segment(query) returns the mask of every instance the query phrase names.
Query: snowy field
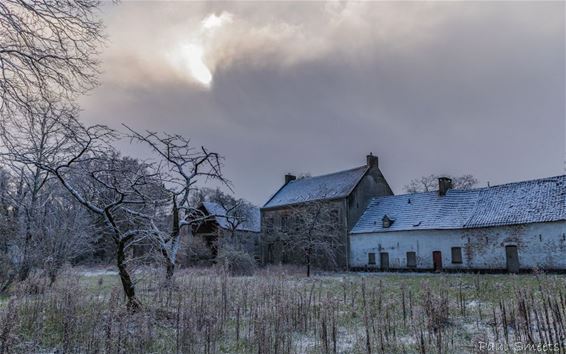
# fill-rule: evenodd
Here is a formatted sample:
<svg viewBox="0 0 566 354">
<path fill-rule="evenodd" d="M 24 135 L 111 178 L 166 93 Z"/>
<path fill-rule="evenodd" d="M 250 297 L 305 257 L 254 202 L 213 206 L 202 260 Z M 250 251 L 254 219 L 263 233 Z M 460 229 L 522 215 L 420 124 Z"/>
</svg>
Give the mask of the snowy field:
<svg viewBox="0 0 566 354">
<path fill-rule="evenodd" d="M 216 269 L 179 270 L 173 284 L 167 285 L 161 272 L 147 268 L 136 273 L 137 291 L 143 306 L 141 311 L 132 314 L 126 309 L 117 273 L 112 267 L 104 268 L 67 270 L 51 288 L 41 276 L 33 277 L 0 301 L 0 348 L 9 348 L 1 353 L 95 353 L 371 353 L 422 353 L 426 352 L 465 353 L 486 352 L 490 345 L 503 351 L 531 352 L 535 345 L 559 346 L 565 333 L 564 320 L 566 316 L 566 276 L 544 274 L 512 275 L 357 273 L 325 274 L 306 279 L 298 269 L 276 268 L 259 270 L 254 277 L 231 277 Z"/>
</svg>

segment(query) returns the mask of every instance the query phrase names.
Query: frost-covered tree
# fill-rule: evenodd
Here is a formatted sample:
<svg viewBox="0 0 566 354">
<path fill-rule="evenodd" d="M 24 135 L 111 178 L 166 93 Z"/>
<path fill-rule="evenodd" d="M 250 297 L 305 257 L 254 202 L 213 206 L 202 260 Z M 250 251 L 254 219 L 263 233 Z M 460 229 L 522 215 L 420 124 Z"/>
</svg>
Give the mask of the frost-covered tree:
<svg viewBox="0 0 566 354">
<path fill-rule="evenodd" d="M 49 191 L 43 204 L 39 219 L 41 226 L 41 235 L 34 244 L 34 251 L 37 261 L 35 265 L 43 267 L 52 284 L 63 267 L 66 263 L 73 262 L 83 256 L 91 254 L 95 243 L 98 238 L 94 220 L 87 210 L 81 205 L 53 178 L 48 183 L 46 187 Z"/>
<path fill-rule="evenodd" d="M 31 269 L 44 269 L 53 283 L 59 271 L 63 265 L 91 252 L 96 235 L 92 227 L 92 221 L 84 209 L 53 179 L 48 179 L 43 189 L 36 195 L 38 208 L 32 221 L 33 227 L 27 227 L 28 217 L 26 210 L 26 204 L 21 202 L 21 195 L 30 193 L 25 184 L 16 182 L 21 180 L 21 176 L 12 176 L 4 169 L 0 174 L 0 257 L 1 261 L 0 292 L 5 290 L 25 268 L 28 273 Z M 34 238 L 28 239 L 23 231 L 31 229 Z"/>
<path fill-rule="evenodd" d="M 116 256 L 116 263 L 124 292 L 128 300 L 128 307 L 134 310 L 142 305 L 136 296 L 134 283 L 128 267 L 127 249 L 141 238 L 149 237 L 153 229 L 151 223 L 165 202 L 163 198 L 161 179 L 151 171 L 150 166 L 134 159 L 122 157 L 113 147 L 116 137 L 116 132 L 104 126 L 85 126 L 72 117 L 67 119 L 59 119 L 53 123 L 57 133 L 53 135 L 53 141 L 57 142 L 58 151 L 57 158 L 37 161 L 32 154 L 18 154 L 18 160 L 22 163 L 34 166 L 56 179 L 74 199 L 94 215 L 103 221 L 107 231 L 106 235 L 112 239 Z"/>
<path fill-rule="evenodd" d="M 0 293 L 4 292 L 12 283 L 16 277 L 17 271 L 12 257 L 10 257 L 11 244 L 15 233 L 14 208 L 11 202 L 11 190 L 10 192 L 11 177 L 5 169 L 0 169 Z"/>
<path fill-rule="evenodd" d="M 179 135 L 162 134 L 147 131 L 142 133 L 126 127 L 132 140 L 148 146 L 154 154 L 154 166 L 159 166 L 159 171 L 155 172 L 160 176 L 163 187 L 170 198 L 170 227 L 164 229 L 162 220 L 157 220 L 153 223 L 154 229 L 154 236 L 164 260 L 166 268 L 166 277 L 169 281 L 173 276 L 176 266 L 182 228 L 201 222 L 208 217 L 198 211 L 198 205 L 193 205 L 191 195 L 199 189 L 199 184 L 212 181 L 229 186 L 229 181 L 222 175 L 222 158 L 218 153 L 209 151 L 206 147 L 195 148 L 187 137 Z"/>
<path fill-rule="evenodd" d="M 41 168 L 40 165 L 57 164 L 64 151 L 69 138 L 63 134 L 64 127 L 76 125 L 74 117 L 76 110 L 51 101 L 44 101 L 36 103 L 34 110 L 13 116 L 0 116 L 0 161 L 13 179 L 13 187 L 10 192 L 11 203 L 14 209 L 14 217 L 17 221 L 17 226 L 14 232 L 13 246 L 18 248 L 20 255 L 18 259 L 18 276 L 20 280 L 26 279 L 34 262 L 32 255 L 32 245 L 38 242 L 44 226 L 39 222 L 44 205 L 48 198 L 49 191 L 46 186 L 51 176 L 49 172 Z"/>
<path fill-rule="evenodd" d="M 39 222 L 42 215 L 43 203 L 47 200 L 45 188 L 51 174 L 37 166 L 54 163 L 64 142 L 57 140 L 59 126 L 57 122 L 77 114 L 76 98 L 96 86 L 99 47 L 103 41 L 103 27 L 98 14 L 99 0 L 88 0 L 55 2 L 45 1 L 5 0 L 0 3 L 0 161 L 13 178 L 13 188 L 9 192 L 13 225 L 9 247 L 18 255 L 9 258 L 17 265 L 19 279 L 25 279 L 34 264 L 32 244 L 38 242 L 44 228 Z"/>
<path fill-rule="evenodd" d="M 43 106 L 45 100 L 52 102 L 57 101 L 67 106 L 74 105 L 77 96 L 86 92 L 97 85 L 97 71 L 99 48 L 103 41 L 103 26 L 99 14 L 99 0 L 44 1 L 4 0 L 0 3 L 0 116 L 5 117 L 16 117 L 27 114 L 41 115 L 44 110 Z"/>
</svg>

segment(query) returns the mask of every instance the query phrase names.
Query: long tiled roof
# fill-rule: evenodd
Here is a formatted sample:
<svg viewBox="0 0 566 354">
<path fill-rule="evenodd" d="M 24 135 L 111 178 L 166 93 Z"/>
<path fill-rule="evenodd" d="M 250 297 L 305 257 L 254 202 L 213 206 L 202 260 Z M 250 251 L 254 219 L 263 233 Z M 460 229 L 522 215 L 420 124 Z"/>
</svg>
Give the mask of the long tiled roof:
<svg viewBox="0 0 566 354">
<path fill-rule="evenodd" d="M 350 233 L 385 232 L 415 230 L 472 228 L 505 225 L 509 225 L 566 220 L 566 175 L 547 178 L 506 184 L 497 186 L 467 190 L 449 190 L 445 196 L 438 196 L 437 192 L 431 192 L 379 197 L 372 200 Z M 383 228 L 382 220 L 385 215 L 394 220 L 389 228 Z"/>
<path fill-rule="evenodd" d="M 202 204 L 209 214 L 215 216 L 215 221 L 217 222 L 218 226 L 224 229 L 230 229 L 230 225 L 228 221 L 229 216 L 226 216 L 226 209 L 221 205 L 217 203 L 213 202 L 203 202 Z M 249 220 L 246 220 L 237 226 L 236 230 L 256 232 L 260 232 L 260 212 L 259 208 L 255 207 L 251 211 Z"/>
<path fill-rule="evenodd" d="M 348 195 L 364 175 L 368 168 L 366 165 L 361 167 L 320 176 L 303 178 L 291 181 L 282 187 L 276 194 L 272 196 L 264 206 L 264 208 L 269 208 L 310 201 L 340 198 Z"/>
</svg>

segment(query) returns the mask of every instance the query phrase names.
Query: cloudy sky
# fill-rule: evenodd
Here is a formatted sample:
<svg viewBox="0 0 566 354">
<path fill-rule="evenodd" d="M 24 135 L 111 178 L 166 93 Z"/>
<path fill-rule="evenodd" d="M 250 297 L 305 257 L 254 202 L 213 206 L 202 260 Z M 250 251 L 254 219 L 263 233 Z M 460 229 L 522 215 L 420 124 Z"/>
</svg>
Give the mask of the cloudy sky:
<svg viewBox="0 0 566 354">
<path fill-rule="evenodd" d="M 204 145 L 226 156 L 225 174 L 233 182 L 236 194 L 260 205 L 282 184 L 285 172 L 320 174 L 362 165 L 369 151 L 380 157 L 380 167 L 397 194 L 411 178 L 434 173 L 473 174 L 485 185 L 563 174 L 565 150 L 565 2 L 341 2 L 333 1 L 302 3 L 270 2 L 124 2 L 103 7 L 109 42 L 103 54 L 102 85 L 83 100 L 84 120 L 119 127 L 121 122 L 142 129 L 180 133 L 190 137 L 196 145 Z M 124 145 L 126 153 L 140 155 L 139 149 Z"/>
</svg>

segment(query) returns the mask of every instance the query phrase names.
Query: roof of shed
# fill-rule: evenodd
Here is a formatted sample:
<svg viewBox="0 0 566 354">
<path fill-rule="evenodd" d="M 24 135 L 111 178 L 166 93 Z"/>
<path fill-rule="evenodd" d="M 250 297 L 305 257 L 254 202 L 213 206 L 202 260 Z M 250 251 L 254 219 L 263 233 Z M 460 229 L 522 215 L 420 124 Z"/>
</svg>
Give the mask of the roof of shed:
<svg viewBox="0 0 566 354">
<path fill-rule="evenodd" d="M 228 221 L 229 216 L 226 215 L 226 209 L 221 205 L 217 203 L 213 202 L 203 202 L 202 205 L 207 210 L 210 215 L 214 215 L 214 218 L 218 225 L 220 227 L 224 229 L 230 229 L 231 227 Z M 236 230 L 255 232 L 260 232 L 260 211 L 258 207 L 254 207 L 251 212 L 250 219 L 244 222 L 237 226 Z"/>
<path fill-rule="evenodd" d="M 366 165 L 352 169 L 333 173 L 319 176 L 303 178 L 291 181 L 278 190 L 268 201 L 263 208 L 269 208 L 317 200 L 335 199 L 348 196 L 364 175 L 368 169 Z"/>
<path fill-rule="evenodd" d="M 384 232 L 416 230 L 472 228 L 505 225 L 509 225 L 566 220 L 566 175 L 513 183 L 483 188 L 467 190 L 449 190 L 445 196 L 438 196 L 437 192 L 432 192 L 380 197 L 373 199 L 350 233 Z M 386 215 L 395 220 L 389 228 L 383 228 L 382 218 Z"/>
</svg>

